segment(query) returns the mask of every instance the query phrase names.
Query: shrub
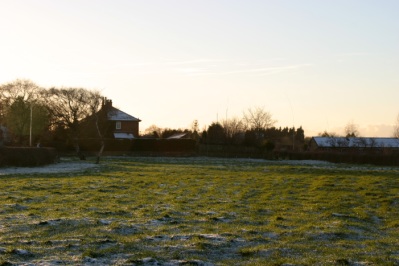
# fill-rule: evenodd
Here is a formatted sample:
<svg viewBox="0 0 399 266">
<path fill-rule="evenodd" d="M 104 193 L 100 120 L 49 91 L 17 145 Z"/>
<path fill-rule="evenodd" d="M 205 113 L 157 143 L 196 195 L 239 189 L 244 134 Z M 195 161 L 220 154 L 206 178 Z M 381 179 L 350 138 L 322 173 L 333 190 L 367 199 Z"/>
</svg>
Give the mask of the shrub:
<svg viewBox="0 0 399 266">
<path fill-rule="evenodd" d="M 39 166 L 53 163 L 56 161 L 57 155 L 56 150 L 52 148 L 38 148 L 16 147 L 2 147 L 0 150 L 0 166 L 20 166 L 24 167 Z"/>
</svg>

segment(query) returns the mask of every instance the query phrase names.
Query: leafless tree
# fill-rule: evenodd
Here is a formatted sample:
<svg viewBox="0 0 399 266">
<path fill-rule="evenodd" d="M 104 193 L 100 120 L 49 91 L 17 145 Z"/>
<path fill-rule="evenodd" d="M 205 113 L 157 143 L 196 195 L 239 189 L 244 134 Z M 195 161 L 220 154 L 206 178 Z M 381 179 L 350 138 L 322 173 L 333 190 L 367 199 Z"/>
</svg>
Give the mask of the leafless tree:
<svg viewBox="0 0 399 266">
<path fill-rule="evenodd" d="M 191 138 L 195 140 L 195 141 L 199 141 L 199 125 L 198 120 L 194 120 L 192 123 L 191 128 Z"/>
<path fill-rule="evenodd" d="M 41 88 L 30 80 L 24 80 L 18 79 L 14 81 L 0 86 L 0 97 L 2 101 L 5 101 L 5 103 L 10 105 L 11 104 L 16 100 L 20 98 L 25 101 L 29 101 L 37 99 L 39 96 L 39 91 Z"/>
<path fill-rule="evenodd" d="M 21 145 L 25 136 L 35 134 L 37 135 L 42 133 L 47 129 L 49 117 L 46 113 L 45 108 L 41 99 L 41 93 L 44 89 L 29 80 L 23 79 L 17 79 L 15 81 L 0 85 L 0 124 L 4 124 L 10 130 L 10 134 L 17 138 Z M 30 137 L 30 145 L 32 139 Z"/>
<path fill-rule="evenodd" d="M 9 107 L 12 106 L 15 101 L 22 101 L 28 103 L 37 102 L 40 98 L 40 94 L 41 88 L 30 80 L 25 80 L 17 79 L 15 81 L 1 85 L 0 86 L 0 124 L 3 123 L 8 111 Z"/>
<path fill-rule="evenodd" d="M 264 110 L 264 108 L 260 107 L 255 107 L 254 109 L 250 108 L 245 112 L 244 113 L 243 120 L 245 124 L 248 129 L 257 131 L 264 130 L 273 126 L 277 121 L 272 118 L 272 114 L 271 113 Z"/>
<path fill-rule="evenodd" d="M 101 97 L 99 92 L 80 88 L 52 88 L 42 93 L 47 104 L 50 113 L 53 119 L 53 124 L 67 129 L 70 133 L 70 137 L 80 158 L 84 160 L 84 155 L 81 153 L 78 141 L 80 133 L 80 122 L 86 118 L 95 114 L 98 112 L 101 105 Z M 101 140 L 103 135 L 99 134 L 101 138 Z M 98 126 L 98 119 L 96 125 Z"/>
<path fill-rule="evenodd" d="M 153 125 L 149 126 L 145 131 L 145 134 L 151 136 L 156 137 L 154 138 L 159 138 L 161 137 L 164 130 L 161 128 L 155 125 Z"/>
<path fill-rule="evenodd" d="M 397 138 L 399 138 L 399 115 L 398 113 L 396 120 L 396 124 L 395 122 L 393 136 Z"/>
<path fill-rule="evenodd" d="M 240 134 L 245 132 L 245 127 L 244 122 L 240 119 L 236 117 L 235 117 L 222 121 L 222 125 L 223 127 L 226 139 L 231 142 L 235 142 L 239 136 Z"/>
<path fill-rule="evenodd" d="M 345 127 L 345 136 L 348 137 L 357 137 L 359 136 L 359 132 L 358 125 L 357 125 L 352 121 L 348 123 Z"/>
<path fill-rule="evenodd" d="M 88 103 L 90 107 L 91 116 L 95 119 L 94 120 L 95 126 L 100 143 L 100 149 L 97 155 L 96 162 L 98 164 L 100 163 L 100 159 L 104 150 L 105 146 L 105 140 L 104 135 L 107 130 L 109 125 L 108 122 L 108 114 L 109 110 L 105 109 L 103 109 L 101 113 L 101 101 L 103 98 L 98 91 L 93 91 L 89 92 L 89 99 Z M 105 104 L 102 107 L 105 108 Z"/>
<path fill-rule="evenodd" d="M 191 131 L 194 132 L 198 132 L 199 130 L 199 125 L 198 120 L 194 120 L 191 125 Z"/>
<path fill-rule="evenodd" d="M 324 132 L 318 133 L 318 136 L 323 137 L 328 137 L 335 138 L 339 136 L 334 132 L 329 132 L 325 130 Z"/>
</svg>

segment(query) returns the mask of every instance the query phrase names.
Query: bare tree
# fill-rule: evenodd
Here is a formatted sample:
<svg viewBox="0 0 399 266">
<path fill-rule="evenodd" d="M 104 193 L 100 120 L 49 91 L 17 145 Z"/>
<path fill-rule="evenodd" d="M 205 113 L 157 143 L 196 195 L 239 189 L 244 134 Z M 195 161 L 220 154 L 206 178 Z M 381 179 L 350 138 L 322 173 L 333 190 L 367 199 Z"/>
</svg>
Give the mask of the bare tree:
<svg viewBox="0 0 399 266">
<path fill-rule="evenodd" d="M 222 121 L 222 124 L 224 131 L 226 139 L 231 142 L 236 142 L 239 137 L 239 135 L 244 133 L 245 131 L 245 127 L 244 122 L 240 119 L 236 117 L 235 117 Z"/>
<path fill-rule="evenodd" d="M 159 138 L 161 137 L 164 130 L 161 128 L 155 125 L 153 125 L 149 126 L 145 131 L 145 134 L 151 136 L 156 137 L 154 138 Z"/>
<path fill-rule="evenodd" d="M 100 163 L 100 159 L 104 150 L 105 146 L 105 140 L 104 135 L 105 133 L 108 129 L 108 114 L 109 110 L 105 109 L 100 110 L 101 106 L 101 100 L 103 99 L 100 94 L 100 93 L 96 91 L 91 91 L 93 92 L 89 92 L 88 103 L 89 107 L 90 106 L 92 117 L 94 117 L 95 126 L 100 143 L 100 149 L 97 155 L 96 161 L 96 165 Z M 101 107 L 105 108 L 106 104 Z"/>
<path fill-rule="evenodd" d="M 19 98 L 22 98 L 23 101 L 29 101 L 37 99 L 39 96 L 39 92 L 41 88 L 30 80 L 24 80 L 18 79 L 14 81 L 0 86 L 0 99 L 9 105 Z"/>
<path fill-rule="evenodd" d="M 5 124 L 10 131 L 11 135 L 17 137 L 19 143 L 22 144 L 24 138 L 29 134 L 29 144 L 32 145 L 32 135 L 38 136 L 48 129 L 49 119 L 48 113 L 46 112 L 43 101 L 41 99 L 41 94 L 44 89 L 29 80 L 24 80 L 18 79 L 12 82 L 0 85 L 0 124 Z"/>
<path fill-rule="evenodd" d="M 45 99 L 50 113 L 53 119 L 52 124 L 65 128 L 69 131 L 69 134 L 78 155 L 82 160 L 85 156 L 81 153 L 78 140 L 79 140 L 80 130 L 80 121 L 82 121 L 86 118 L 95 114 L 99 109 L 101 105 L 101 98 L 99 93 L 95 91 L 91 91 L 81 88 L 52 88 L 44 92 L 44 99 Z"/>
<path fill-rule="evenodd" d="M 260 107 L 256 107 L 253 109 L 249 108 L 244 114 L 243 121 L 244 119 L 245 124 L 249 129 L 257 131 L 264 130 L 273 126 L 277 121 L 272 118 L 272 114 L 271 113 L 264 110 L 264 109 Z"/>
<path fill-rule="evenodd" d="M 329 132 L 325 130 L 324 132 L 318 133 L 318 136 L 323 137 L 328 137 L 335 138 L 339 136 L 334 132 Z"/>
<path fill-rule="evenodd" d="M 195 140 L 195 141 L 199 141 L 199 125 L 198 120 L 194 120 L 191 125 L 191 138 Z"/>
<path fill-rule="evenodd" d="M 14 102 L 18 100 L 27 103 L 37 102 L 40 98 L 40 94 L 41 88 L 30 80 L 24 80 L 18 79 L 14 81 L 0 86 L 0 124 L 5 122 L 4 120 L 7 115 L 10 106 L 12 106 Z"/>
<path fill-rule="evenodd" d="M 348 123 L 345 127 L 345 136 L 348 137 L 358 137 L 359 135 L 358 125 L 357 125 L 352 121 Z"/>
</svg>

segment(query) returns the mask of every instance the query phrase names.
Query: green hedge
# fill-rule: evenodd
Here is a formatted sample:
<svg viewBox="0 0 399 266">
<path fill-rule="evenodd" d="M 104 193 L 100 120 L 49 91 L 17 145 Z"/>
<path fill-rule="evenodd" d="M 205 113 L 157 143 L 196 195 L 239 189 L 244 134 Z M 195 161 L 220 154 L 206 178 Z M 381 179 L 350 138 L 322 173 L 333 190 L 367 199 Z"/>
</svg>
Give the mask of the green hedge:
<svg viewBox="0 0 399 266">
<path fill-rule="evenodd" d="M 0 167 L 9 166 L 29 167 L 36 166 L 40 166 L 56 162 L 58 157 L 55 148 L 39 148 L 17 147 L 0 147 Z"/>
</svg>

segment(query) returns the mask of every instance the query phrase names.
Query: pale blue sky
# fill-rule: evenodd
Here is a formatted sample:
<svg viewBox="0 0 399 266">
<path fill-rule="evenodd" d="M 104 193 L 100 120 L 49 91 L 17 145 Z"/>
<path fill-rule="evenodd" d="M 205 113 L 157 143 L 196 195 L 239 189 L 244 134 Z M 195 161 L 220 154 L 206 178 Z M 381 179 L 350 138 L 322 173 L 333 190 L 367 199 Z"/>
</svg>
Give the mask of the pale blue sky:
<svg viewBox="0 0 399 266">
<path fill-rule="evenodd" d="M 41 86 L 80 87 L 99 90 L 107 97 L 112 99 L 115 106 L 141 119 L 141 131 L 153 124 L 161 127 L 178 128 L 189 128 L 193 120 L 197 119 L 201 129 L 218 119 L 241 117 L 244 110 L 259 106 L 272 113 L 279 126 L 302 126 L 307 137 L 326 130 L 342 134 L 346 124 L 352 122 L 358 125 L 362 136 L 391 136 L 399 108 L 399 1 L 339 0 L 282 0 L 276 1 L 212 0 L 144 0 L 140 1 L 116 0 L 110 1 L 88 0 L 0 0 L 0 84 L 20 78 L 29 79 Z"/>
</svg>

